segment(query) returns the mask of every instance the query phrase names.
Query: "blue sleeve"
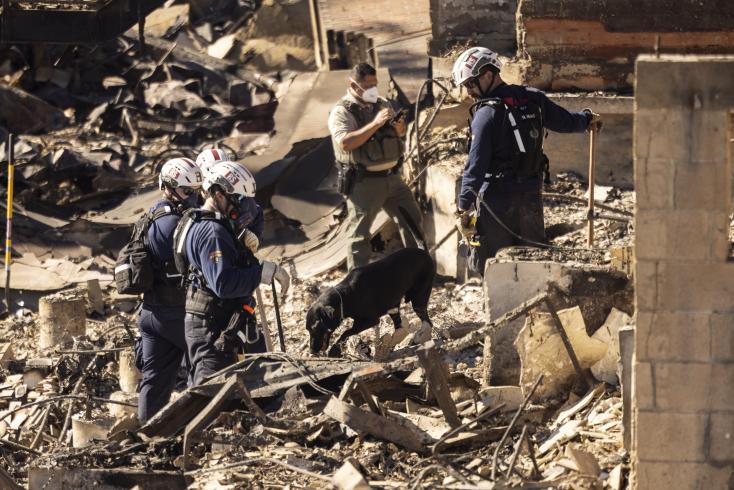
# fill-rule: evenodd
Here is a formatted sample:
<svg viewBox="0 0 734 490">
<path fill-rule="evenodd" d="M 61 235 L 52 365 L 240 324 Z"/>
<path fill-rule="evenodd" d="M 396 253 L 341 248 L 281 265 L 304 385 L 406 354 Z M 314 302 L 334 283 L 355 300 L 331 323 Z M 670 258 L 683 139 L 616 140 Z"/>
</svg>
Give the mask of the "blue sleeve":
<svg viewBox="0 0 734 490">
<path fill-rule="evenodd" d="M 258 238 L 260 240 L 262 240 L 264 229 L 265 222 L 264 219 L 264 214 L 262 208 L 258 205 L 256 205 L 257 209 L 256 215 L 252 222 L 248 225 L 248 229 L 254 233 Z"/>
<path fill-rule="evenodd" d="M 527 88 L 529 96 L 535 99 L 541 105 L 544 116 L 544 127 L 555 132 L 564 133 L 575 133 L 584 132 L 587 128 L 590 121 L 590 114 L 583 112 L 571 112 L 560 106 L 552 101 L 542 92 L 536 89 L 531 88 Z"/>
<path fill-rule="evenodd" d="M 262 266 L 257 266 L 245 268 L 236 266 L 235 263 L 238 253 L 235 243 L 231 235 L 219 224 L 212 222 L 201 222 L 200 232 L 196 234 L 192 247 L 197 255 L 198 263 L 208 286 L 217 297 L 224 299 L 238 298 L 252 295 L 261 281 Z"/>
<path fill-rule="evenodd" d="M 475 113 L 471 123 L 472 138 L 467 162 L 463 172 L 461 189 L 457 203 L 460 208 L 466 210 L 474 204 L 476 199 L 475 194 L 479 192 L 484 180 L 484 176 L 488 169 L 488 165 L 492 158 L 492 125 L 495 112 L 495 108 L 484 106 Z"/>
<path fill-rule="evenodd" d="M 169 214 L 156 219 L 150 226 L 147 233 L 149 249 L 155 266 L 160 267 L 165 263 L 173 260 L 173 234 L 181 216 L 174 214 Z"/>
</svg>

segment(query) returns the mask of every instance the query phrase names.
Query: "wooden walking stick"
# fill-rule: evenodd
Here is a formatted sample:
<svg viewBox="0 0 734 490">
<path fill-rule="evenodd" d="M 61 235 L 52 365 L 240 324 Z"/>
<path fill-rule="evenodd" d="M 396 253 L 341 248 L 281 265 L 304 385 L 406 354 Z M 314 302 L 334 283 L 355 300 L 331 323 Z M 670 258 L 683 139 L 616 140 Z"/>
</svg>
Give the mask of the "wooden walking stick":
<svg viewBox="0 0 734 490">
<path fill-rule="evenodd" d="M 588 221 L 588 246 L 593 248 L 594 236 L 594 199 L 595 165 L 595 139 L 597 130 L 593 125 L 589 131 L 590 136 L 589 153 L 589 163 L 588 178 L 589 184 L 588 211 L 587 215 Z"/>
</svg>

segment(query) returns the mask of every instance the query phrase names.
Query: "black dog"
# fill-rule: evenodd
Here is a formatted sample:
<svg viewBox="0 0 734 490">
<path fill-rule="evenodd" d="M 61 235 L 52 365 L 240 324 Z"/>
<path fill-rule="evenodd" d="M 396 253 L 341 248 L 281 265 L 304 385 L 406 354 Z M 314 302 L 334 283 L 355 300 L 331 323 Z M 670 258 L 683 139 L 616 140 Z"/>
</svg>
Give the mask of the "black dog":
<svg viewBox="0 0 734 490">
<path fill-rule="evenodd" d="M 396 329 L 402 328 L 399 307 L 402 299 L 410 301 L 413 309 L 422 322 L 431 325 L 428 315 L 427 308 L 435 274 L 435 264 L 426 250 L 412 248 L 400 250 L 380 260 L 365 266 L 355 268 L 348 273 L 345 279 L 322 294 L 307 312 L 307 329 L 310 335 L 310 349 L 313 354 L 319 353 L 328 346 L 331 336 L 345 318 L 354 318 L 353 326 L 342 334 L 329 351 L 329 356 L 339 356 L 343 344 L 347 338 L 377 324 L 382 315 L 389 313 Z"/>
</svg>

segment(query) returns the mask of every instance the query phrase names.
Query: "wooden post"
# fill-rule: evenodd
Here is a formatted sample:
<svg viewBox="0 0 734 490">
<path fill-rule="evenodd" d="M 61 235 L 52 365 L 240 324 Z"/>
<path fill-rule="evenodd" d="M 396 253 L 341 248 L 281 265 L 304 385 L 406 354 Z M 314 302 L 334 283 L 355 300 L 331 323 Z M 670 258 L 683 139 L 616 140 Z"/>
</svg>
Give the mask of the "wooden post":
<svg viewBox="0 0 734 490">
<path fill-rule="evenodd" d="M 594 237 L 594 213 L 595 161 L 595 144 L 596 130 L 593 126 L 589 132 L 590 136 L 589 153 L 589 164 L 588 177 L 589 185 L 588 212 L 587 216 L 588 220 L 588 239 L 587 243 L 589 247 L 593 247 Z"/>
<path fill-rule="evenodd" d="M 460 426 L 461 422 L 458 416 L 456 406 L 451 396 L 448 381 L 448 370 L 441 357 L 437 351 L 434 342 L 430 341 L 423 345 L 417 352 L 419 361 L 425 372 L 429 388 L 435 397 L 449 425 L 453 428 Z"/>
</svg>

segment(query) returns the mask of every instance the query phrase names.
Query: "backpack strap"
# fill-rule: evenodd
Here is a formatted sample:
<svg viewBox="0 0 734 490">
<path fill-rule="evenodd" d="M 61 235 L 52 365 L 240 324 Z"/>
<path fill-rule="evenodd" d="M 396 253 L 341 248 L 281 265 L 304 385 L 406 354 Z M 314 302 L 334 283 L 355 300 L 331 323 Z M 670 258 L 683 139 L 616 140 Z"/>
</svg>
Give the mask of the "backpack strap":
<svg viewBox="0 0 734 490">
<path fill-rule="evenodd" d="M 189 279 L 190 274 L 194 274 L 201 282 L 202 286 L 206 287 L 206 283 L 203 275 L 197 271 L 191 266 L 186 253 L 186 240 L 189 232 L 194 223 L 203 220 L 214 220 L 218 221 L 222 219 L 222 215 L 218 213 L 196 209 L 188 209 L 182 216 L 174 232 L 173 239 L 175 268 L 182 276 L 182 282 L 186 283 Z"/>
</svg>

